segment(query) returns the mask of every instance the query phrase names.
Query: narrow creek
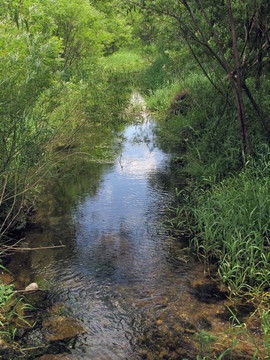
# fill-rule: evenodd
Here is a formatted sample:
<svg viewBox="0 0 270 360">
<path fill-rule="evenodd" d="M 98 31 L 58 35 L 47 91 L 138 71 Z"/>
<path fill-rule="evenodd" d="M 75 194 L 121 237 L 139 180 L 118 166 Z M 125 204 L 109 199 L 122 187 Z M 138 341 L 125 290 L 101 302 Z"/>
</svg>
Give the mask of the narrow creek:
<svg viewBox="0 0 270 360">
<path fill-rule="evenodd" d="M 197 351 L 196 347 L 191 339 L 195 332 L 206 330 L 216 334 L 228 327 L 228 315 L 226 309 L 226 298 L 210 280 L 205 277 L 203 265 L 188 256 L 181 241 L 170 236 L 163 230 L 162 222 L 166 212 L 167 205 L 172 199 L 174 186 L 170 179 L 169 157 L 159 149 L 156 143 L 154 133 L 155 122 L 145 114 L 144 120 L 127 127 L 123 133 L 122 151 L 113 164 L 91 163 L 82 176 L 64 180 L 61 185 L 62 193 L 54 194 L 41 205 L 36 226 L 26 234 L 25 243 L 30 247 L 48 246 L 63 243 L 65 248 L 21 253 L 13 258 L 10 265 L 11 271 L 18 274 L 18 281 L 22 287 L 33 281 L 48 284 L 53 303 L 65 302 L 70 315 L 80 321 L 84 331 L 70 351 L 74 358 L 81 359 L 195 359 Z M 62 196 L 72 192 L 76 194 L 76 201 L 67 201 Z"/>
</svg>

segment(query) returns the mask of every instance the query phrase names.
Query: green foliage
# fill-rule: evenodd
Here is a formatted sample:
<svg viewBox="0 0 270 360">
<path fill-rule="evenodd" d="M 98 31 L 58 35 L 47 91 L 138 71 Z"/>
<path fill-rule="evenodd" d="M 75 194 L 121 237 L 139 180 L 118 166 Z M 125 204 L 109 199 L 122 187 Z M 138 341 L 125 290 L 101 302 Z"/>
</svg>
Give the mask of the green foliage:
<svg viewBox="0 0 270 360">
<path fill-rule="evenodd" d="M 242 157 L 242 162 L 245 163 L 247 154 L 251 152 L 252 146 L 250 138 L 252 138 L 251 133 L 255 130 L 257 134 L 262 132 L 261 123 L 269 137 L 270 130 L 267 120 L 267 113 L 258 101 L 261 89 L 262 80 L 269 70 L 269 55 L 266 49 L 269 43 L 269 33 L 268 18 L 263 13 L 270 7 L 266 1 L 255 2 L 251 1 L 244 5 L 240 2 L 234 2 L 232 6 L 230 1 L 207 2 L 197 1 L 149 1 L 141 0 L 133 1 L 132 4 L 127 0 L 129 11 L 135 6 L 135 10 L 140 9 L 143 15 L 140 24 L 144 21 L 147 34 L 140 33 L 144 43 L 153 48 L 152 42 L 154 41 L 157 49 L 162 49 L 164 54 L 176 51 L 181 56 L 181 48 L 189 49 L 193 68 L 195 63 L 209 82 L 224 99 L 229 98 L 229 104 L 236 115 L 231 119 L 238 125 L 239 139 L 239 152 Z M 156 30 L 155 23 L 161 28 L 162 35 Z M 256 84 L 252 90 L 248 87 L 250 83 Z M 254 110 L 247 113 L 248 106 Z M 248 126 L 253 127 L 250 132 Z"/>
<path fill-rule="evenodd" d="M 0 200 L 1 210 L 1 234 L 12 227 L 14 223 L 21 223 L 19 215 L 22 209 L 27 209 L 24 194 L 28 187 L 29 173 L 30 178 L 29 168 L 38 164 L 43 152 L 42 146 L 47 140 L 50 135 L 51 131 L 40 109 L 34 110 L 35 103 L 41 95 L 43 91 L 53 85 L 57 78 L 56 73 L 60 63 L 58 54 L 61 48 L 61 41 L 54 36 L 40 35 L 31 32 L 26 26 L 19 27 L 7 18 L 1 21 L 0 31 L 1 35 L 0 48 L 1 77 L 0 88 L 1 99 L 0 114 L 0 156 L 1 196 Z"/>
<path fill-rule="evenodd" d="M 149 63 L 149 65 L 141 75 L 141 81 L 142 87 L 145 91 L 147 95 L 153 94 L 157 90 L 167 86 L 174 80 L 174 76 L 172 72 L 172 62 L 168 54 L 164 53 L 157 56 L 153 61 Z"/>
<path fill-rule="evenodd" d="M 144 54 L 151 63 L 143 75 L 142 86 L 148 96 L 147 101 L 151 109 L 159 112 L 159 117 L 168 120 L 159 124 L 159 139 L 164 149 L 174 151 L 190 181 L 192 191 L 185 198 L 185 205 L 176 204 L 174 218 L 169 220 L 169 224 L 174 224 L 180 232 L 188 233 L 193 232 L 193 244 L 198 252 L 202 254 L 208 263 L 212 259 L 218 261 L 220 275 L 230 288 L 232 293 L 237 294 L 257 287 L 261 292 L 269 287 L 268 246 L 269 227 L 267 220 L 269 216 L 269 205 L 266 199 L 269 189 L 267 165 L 269 155 L 269 147 L 266 136 L 267 124 L 261 124 L 266 120 L 269 104 L 267 97 L 269 85 L 267 78 L 269 54 L 266 54 L 262 39 L 268 43 L 267 20 L 262 11 L 269 7 L 266 1 L 256 2 L 248 1 L 245 5 L 236 1 L 232 5 L 232 12 L 236 26 L 237 49 L 233 48 L 233 37 L 231 31 L 232 20 L 225 2 L 173 1 L 138 1 L 129 5 L 129 9 L 140 26 L 133 29 L 142 39 Z M 170 108 L 175 95 L 182 89 L 190 96 L 185 113 L 170 114 Z M 243 98 L 242 110 L 246 112 L 247 126 L 243 131 L 244 120 L 236 113 L 234 84 L 242 76 L 239 93 Z M 242 170 L 243 154 L 249 146 L 248 141 L 253 152 L 244 172 Z M 241 66 L 237 71 L 236 58 L 239 54 Z M 238 79 L 233 75 L 239 70 Z M 247 38 L 246 29 L 251 29 Z M 233 79 L 230 83 L 231 70 Z M 188 49 L 191 56 L 187 56 Z"/>
<path fill-rule="evenodd" d="M 230 107 L 225 108 L 226 100 L 222 95 L 218 95 L 214 89 L 210 87 L 208 81 L 202 74 L 192 73 L 183 80 L 174 83 L 169 87 L 157 90 L 148 102 L 155 105 L 152 107 L 159 110 L 164 121 L 159 124 L 159 139 L 164 149 L 173 151 L 180 155 L 183 159 L 184 171 L 195 178 L 198 183 L 204 179 L 208 178 L 212 181 L 221 179 L 229 173 L 238 170 L 241 166 L 241 155 L 239 148 L 238 126 L 234 119 L 234 113 Z M 187 95 L 184 101 L 185 111 L 177 114 L 170 114 L 170 104 L 175 96 L 182 90 L 186 91 Z M 163 102 L 158 103 L 159 98 L 158 94 Z"/>
<path fill-rule="evenodd" d="M 177 158 L 182 160 L 183 170 L 191 181 L 191 192 L 187 194 L 180 193 L 180 199 L 174 208 L 171 216 L 168 220 L 169 226 L 177 227 L 177 233 L 191 236 L 193 245 L 198 253 L 202 255 L 206 262 L 217 261 L 220 275 L 234 295 L 255 290 L 261 292 L 269 289 L 269 239 L 269 205 L 267 200 L 269 189 L 268 176 L 269 148 L 261 122 L 254 121 L 257 115 L 247 96 L 244 100 L 249 120 L 249 127 L 253 157 L 249 159 L 246 169 L 242 171 L 239 130 L 234 105 L 234 98 L 220 70 L 211 62 L 202 49 L 196 49 L 196 54 L 204 65 L 207 72 L 222 91 L 218 92 L 210 83 L 205 74 L 194 71 L 194 58 L 188 62 L 183 60 L 182 73 L 178 73 L 178 80 L 170 82 L 170 76 L 181 62 L 174 61 L 173 54 L 177 53 L 175 45 L 164 57 L 155 54 L 154 45 L 149 45 L 146 50 L 152 49 L 151 56 L 156 58 L 144 75 L 144 86 L 150 89 L 147 101 L 152 109 L 159 112 L 159 116 L 164 119 L 169 112 L 171 101 L 180 90 L 186 91 L 190 96 L 186 114 L 169 115 L 167 122 L 161 122 L 158 130 L 159 140 L 164 149 L 174 151 Z M 224 8 L 215 10 L 210 2 L 205 4 L 206 10 L 220 25 L 218 33 L 228 61 L 233 62 L 233 54 L 230 50 L 230 42 L 222 15 Z M 269 103 L 266 98 L 267 90 L 269 86 L 268 81 L 261 74 L 259 83 L 261 94 L 256 93 L 257 82 L 255 72 L 249 71 L 245 74 L 247 83 L 257 102 L 263 108 L 268 109 Z M 144 2 L 148 13 L 153 11 L 162 22 L 165 14 L 163 5 L 159 2 L 151 3 Z M 215 51 L 219 52 L 214 39 L 209 34 L 209 39 Z M 197 12 L 196 16 L 202 29 L 206 26 Z M 169 66 L 171 74 L 165 74 L 165 58 Z M 171 22 L 171 31 L 177 26 Z M 233 6 L 237 16 L 239 8 Z M 185 53 L 179 45 L 178 52 Z M 159 17 L 157 9 L 164 14 Z M 173 6 L 170 2 L 166 2 L 168 7 Z M 240 25 L 238 29 L 240 35 L 242 30 Z M 196 8 L 195 4 L 189 3 Z M 215 11 L 219 12 L 214 16 Z"/>
<path fill-rule="evenodd" d="M 269 278 L 270 273 L 269 262 L 269 218 L 270 214 L 269 199 L 270 184 L 269 179 L 269 153 L 262 155 L 258 161 L 249 163 L 246 169 L 237 175 L 226 178 L 219 184 L 213 184 L 209 187 L 195 187 L 192 197 L 194 202 L 185 205 L 190 211 L 192 219 L 192 228 L 194 235 L 192 243 L 198 253 L 202 255 L 207 262 L 211 259 L 217 260 L 219 266 L 218 271 L 222 279 L 228 286 L 232 294 L 238 294 L 251 291 L 257 288 L 260 293 L 270 287 Z M 208 185 L 210 179 L 206 179 Z"/>
<path fill-rule="evenodd" d="M 0 238 L 25 225 L 25 216 L 32 208 L 42 178 L 48 173 L 55 162 L 55 150 L 69 146 L 78 130 L 82 126 L 98 123 L 105 127 L 117 126 L 124 120 L 119 118 L 119 112 L 128 102 L 129 92 L 124 90 L 132 85 L 135 65 L 142 67 L 140 59 L 127 60 L 127 55 L 123 55 L 124 63 L 120 66 L 121 59 L 110 61 L 109 55 L 130 41 L 130 30 L 121 11 L 111 7 L 110 3 L 95 7 L 86 0 L 58 0 L 54 2 L 47 0 L 37 2 L 32 0 L 18 1 L 2 1 L 0 9 L 0 135 L 0 198 L 1 214 Z"/>
<path fill-rule="evenodd" d="M 19 297 L 14 290 L 12 285 L 1 285 L 0 288 L 0 335 L 10 340 L 14 340 L 15 335 L 19 320 L 25 325 L 30 326 L 26 320 L 24 316 L 24 311 L 31 308 L 31 306 L 23 301 L 23 299 L 20 295 Z"/>
</svg>

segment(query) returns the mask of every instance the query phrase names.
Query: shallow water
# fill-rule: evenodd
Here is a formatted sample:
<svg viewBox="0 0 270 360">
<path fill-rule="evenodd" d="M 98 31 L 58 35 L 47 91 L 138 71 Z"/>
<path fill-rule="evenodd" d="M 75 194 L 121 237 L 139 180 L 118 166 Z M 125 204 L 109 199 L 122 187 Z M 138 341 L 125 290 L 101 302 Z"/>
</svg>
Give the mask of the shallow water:
<svg viewBox="0 0 270 360">
<path fill-rule="evenodd" d="M 37 218 L 37 226 L 26 234 L 26 244 L 33 247 L 65 244 L 65 248 L 20 254 L 16 261 L 17 270 L 22 286 L 32 281 L 48 283 L 52 290 L 53 302 L 62 301 L 66 303 L 74 317 L 80 320 L 86 333 L 79 338 L 72 352 L 78 359 L 116 359 L 165 358 L 170 359 L 195 358 L 195 351 L 189 340 L 194 333 L 203 329 L 215 331 L 226 330 L 228 318 L 224 306 L 226 299 L 215 289 L 209 294 L 209 284 L 203 289 L 204 266 L 188 256 L 180 239 L 176 240 L 165 233 L 162 225 L 167 207 L 172 198 L 174 184 L 170 176 L 169 157 L 157 147 L 153 130 L 156 123 L 145 116 L 143 121 L 127 127 L 123 134 L 122 151 L 113 164 L 89 164 L 83 175 L 63 181 L 55 192 L 43 202 Z M 70 201 L 65 200 L 65 195 L 75 194 Z"/>
</svg>

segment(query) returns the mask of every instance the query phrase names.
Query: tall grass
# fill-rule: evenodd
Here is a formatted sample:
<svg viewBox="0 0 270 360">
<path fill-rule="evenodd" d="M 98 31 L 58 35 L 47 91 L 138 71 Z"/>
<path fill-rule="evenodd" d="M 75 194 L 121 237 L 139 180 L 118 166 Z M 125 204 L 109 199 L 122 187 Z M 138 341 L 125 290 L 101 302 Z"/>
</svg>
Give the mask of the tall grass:
<svg viewBox="0 0 270 360">
<path fill-rule="evenodd" d="M 202 255 L 207 262 L 214 260 L 218 262 L 218 271 L 222 279 L 227 285 L 232 294 L 236 295 L 242 292 L 251 292 L 256 288 L 259 292 L 268 290 L 270 286 L 270 267 L 269 263 L 270 255 L 269 225 L 270 211 L 270 150 L 255 161 L 250 161 L 245 170 L 236 175 L 232 175 L 226 178 L 219 183 L 208 186 L 195 186 L 192 195 L 192 203 L 187 203 L 183 206 L 189 210 L 190 218 L 189 226 L 194 234 L 192 244 L 198 253 Z"/>
</svg>

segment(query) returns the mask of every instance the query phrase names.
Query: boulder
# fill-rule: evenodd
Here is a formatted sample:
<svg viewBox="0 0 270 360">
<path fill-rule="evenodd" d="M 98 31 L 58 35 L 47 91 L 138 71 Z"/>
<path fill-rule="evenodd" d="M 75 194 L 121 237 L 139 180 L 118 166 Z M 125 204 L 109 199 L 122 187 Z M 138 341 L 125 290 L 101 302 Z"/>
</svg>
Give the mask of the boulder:
<svg viewBox="0 0 270 360">
<path fill-rule="evenodd" d="M 79 334 L 84 333 L 84 330 L 77 320 L 71 318 L 60 316 L 57 316 L 44 320 L 42 324 L 42 330 L 45 336 L 46 340 L 51 342 L 60 341 L 70 340 L 77 337 Z"/>
</svg>

